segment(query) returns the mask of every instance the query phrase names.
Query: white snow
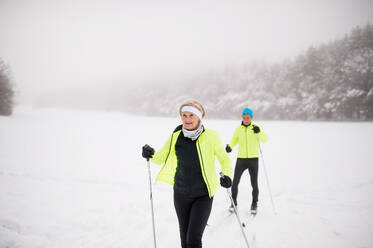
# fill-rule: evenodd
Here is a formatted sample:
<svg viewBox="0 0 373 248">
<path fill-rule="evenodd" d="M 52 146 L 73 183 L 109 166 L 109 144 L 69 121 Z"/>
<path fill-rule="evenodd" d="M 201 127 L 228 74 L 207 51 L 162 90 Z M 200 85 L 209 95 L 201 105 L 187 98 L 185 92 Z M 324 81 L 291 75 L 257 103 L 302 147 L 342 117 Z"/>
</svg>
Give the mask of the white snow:
<svg viewBox="0 0 373 248">
<path fill-rule="evenodd" d="M 95 112 L 47 109 L 18 108 L 13 117 L 0 117 L 0 247 L 18 248 L 133 247 L 153 247 L 148 178 L 146 163 L 141 156 L 141 146 L 147 143 L 159 150 L 170 133 L 179 123 L 178 118 L 156 118 L 133 116 L 121 113 Z M 259 213 L 253 221 L 249 218 L 248 210 L 251 199 L 248 177 L 245 173 L 240 185 L 239 208 L 242 218 L 246 223 L 246 231 L 251 247 L 276 248 L 306 248 L 323 247 L 354 248 L 373 247 L 371 231 L 373 227 L 373 123 L 258 121 L 269 137 L 269 143 L 262 145 L 265 166 L 269 178 L 277 215 L 273 212 L 262 163 L 259 171 L 260 191 Z M 213 210 L 203 238 L 204 247 L 245 247 L 240 229 L 234 216 L 227 217 L 228 200 L 226 190 L 220 189 L 214 198 Z M 153 184 L 154 206 L 158 247 L 164 248 L 179 247 L 178 225 L 172 201 L 172 187 L 162 182 Z M 228 143 L 235 127 L 241 120 L 231 121 L 206 119 L 205 127 L 218 130 L 224 143 Z M 151 165 L 153 181 L 160 167 L 156 165 Z M 230 155 L 234 165 L 236 153 Z"/>
</svg>

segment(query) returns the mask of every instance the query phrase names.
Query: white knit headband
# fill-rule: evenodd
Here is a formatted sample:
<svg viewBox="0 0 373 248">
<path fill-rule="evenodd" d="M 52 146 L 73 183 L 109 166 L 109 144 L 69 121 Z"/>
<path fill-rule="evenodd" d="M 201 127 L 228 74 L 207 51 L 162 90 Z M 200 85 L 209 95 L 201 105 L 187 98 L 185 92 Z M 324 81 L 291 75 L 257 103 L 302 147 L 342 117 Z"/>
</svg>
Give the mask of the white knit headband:
<svg viewBox="0 0 373 248">
<path fill-rule="evenodd" d="M 181 111 L 182 113 L 185 112 L 190 112 L 198 116 L 201 121 L 202 119 L 202 115 L 201 111 L 196 108 L 192 106 L 184 106 Z"/>
</svg>

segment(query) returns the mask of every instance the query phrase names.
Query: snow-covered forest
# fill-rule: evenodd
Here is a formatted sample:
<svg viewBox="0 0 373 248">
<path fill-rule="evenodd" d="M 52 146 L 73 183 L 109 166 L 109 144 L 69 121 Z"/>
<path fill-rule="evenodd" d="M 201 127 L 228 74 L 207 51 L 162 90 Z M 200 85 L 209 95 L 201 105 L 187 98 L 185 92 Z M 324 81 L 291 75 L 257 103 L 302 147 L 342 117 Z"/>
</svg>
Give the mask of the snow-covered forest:
<svg viewBox="0 0 373 248">
<path fill-rule="evenodd" d="M 270 119 L 315 120 L 362 120 L 373 119 L 373 25 L 368 25 L 363 28 L 357 27 L 342 39 L 332 41 L 328 43 L 310 47 L 305 53 L 298 56 L 294 59 L 277 64 L 268 64 L 261 62 L 245 65 L 231 65 L 219 71 L 213 71 L 190 79 L 182 84 L 168 84 L 166 88 L 160 87 L 144 90 L 140 90 L 134 95 L 130 92 L 135 100 L 131 100 L 128 110 L 160 114 L 168 114 L 173 113 L 173 106 L 180 102 L 180 98 L 187 98 L 192 97 L 203 100 L 210 115 L 222 118 L 236 117 L 240 110 L 246 106 L 250 106 L 256 110 L 257 118 Z M 176 97 L 163 97 L 166 92 Z"/>
<path fill-rule="evenodd" d="M 210 117 L 225 118 L 235 118 L 243 107 L 249 106 L 255 110 L 256 118 L 278 120 L 373 120 L 373 24 L 363 27 L 357 27 L 340 39 L 309 47 L 307 51 L 294 58 L 275 64 L 260 62 L 245 64 L 227 65 L 223 68 L 214 68 L 207 72 L 162 80 L 157 79 L 156 82 L 131 84 L 124 86 L 122 82 L 109 84 L 104 87 L 93 87 L 86 89 L 61 92 L 41 96 L 37 102 L 38 106 L 62 106 L 125 111 L 131 113 L 139 113 L 158 116 L 174 114 L 174 106 L 178 104 L 185 99 L 193 98 L 198 99 L 204 104 Z"/>
</svg>

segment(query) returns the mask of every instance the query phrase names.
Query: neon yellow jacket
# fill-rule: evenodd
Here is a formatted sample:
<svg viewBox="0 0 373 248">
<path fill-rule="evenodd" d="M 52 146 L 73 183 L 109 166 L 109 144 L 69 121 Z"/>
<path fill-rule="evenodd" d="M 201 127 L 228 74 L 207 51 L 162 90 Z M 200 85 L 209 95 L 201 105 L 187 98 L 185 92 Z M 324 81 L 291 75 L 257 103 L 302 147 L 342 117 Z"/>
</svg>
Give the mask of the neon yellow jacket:
<svg viewBox="0 0 373 248">
<path fill-rule="evenodd" d="M 198 138 L 196 144 L 203 178 L 206 184 L 210 197 L 211 199 L 220 186 L 220 184 L 215 166 L 215 156 L 218 158 L 223 174 L 232 178 L 232 165 L 229 157 L 225 150 L 219 135 L 215 130 L 206 129 Z M 156 164 L 164 164 L 158 175 L 156 180 L 165 182 L 173 186 L 174 184 L 174 177 L 176 173 L 177 163 L 177 158 L 175 150 L 175 145 L 181 130 L 180 125 L 168 139 L 162 149 L 154 154 L 150 161 Z"/>
<path fill-rule="evenodd" d="M 263 131 L 258 125 L 254 123 L 250 123 L 250 125 L 246 127 L 242 124 L 237 127 L 229 144 L 232 150 L 237 143 L 239 144 L 238 153 L 237 157 L 240 158 L 257 158 L 259 154 L 259 141 L 263 143 L 267 142 L 268 138 L 266 134 Z M 255 125 L 259 127 L 261 131 L 257 134 L 254 133 L 252 129 L 253 129 L 253 125 Z"/>
</svg>

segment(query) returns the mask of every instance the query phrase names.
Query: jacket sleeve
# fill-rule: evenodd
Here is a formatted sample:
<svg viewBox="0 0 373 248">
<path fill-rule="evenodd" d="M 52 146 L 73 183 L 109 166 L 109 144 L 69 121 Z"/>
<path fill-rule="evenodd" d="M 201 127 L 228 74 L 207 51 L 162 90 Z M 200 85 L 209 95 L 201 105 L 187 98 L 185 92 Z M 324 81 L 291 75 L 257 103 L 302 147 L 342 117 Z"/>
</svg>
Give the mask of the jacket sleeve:
<svg viewBox="0 0 373 248">
<path fill-rule="evenodd" d="M 218 133 L 216 133 L 215 142 L 215 155 L 216 155 L 221 166 L 221 167 L 223 174 L 232 178 L 232 163 L 230 158 L 225 149 L 221 139 Z"/>
<path fill-rule="evenodd" d="M 235 131 L 231 140 L 229 144 L 229 145 L 231 148 L 232 149 L 234 148 L 238 141 L 238 136 L 239 128 L 238 126 L 235 130 Z"/>
<path fill-rule="evenodd" d="M 170 147 L 173 134 L 168 138 L 168 139 L 162 148 L 162 149 L 154 153 L 153 157 L 150 160 L 152 163 L 160 165 L 164 163 L 166 159 L 169 154 L 170 150 L 171 147 Z"/>
</svg>

